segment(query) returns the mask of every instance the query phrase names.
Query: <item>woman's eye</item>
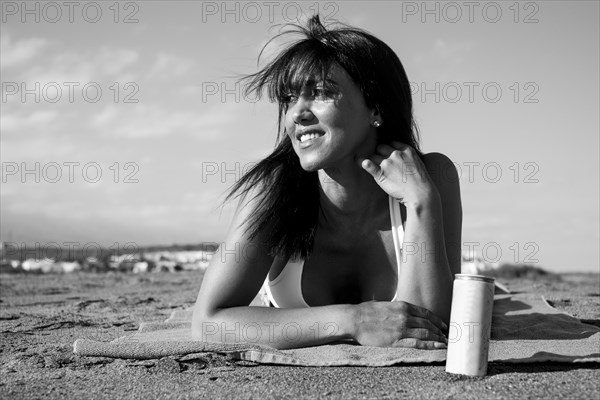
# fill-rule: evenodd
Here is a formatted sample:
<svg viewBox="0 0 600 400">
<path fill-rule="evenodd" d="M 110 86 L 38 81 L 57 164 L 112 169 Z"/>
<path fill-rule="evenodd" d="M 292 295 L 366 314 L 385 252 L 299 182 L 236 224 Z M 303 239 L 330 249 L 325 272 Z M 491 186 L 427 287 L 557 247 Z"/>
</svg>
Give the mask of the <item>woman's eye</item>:
<svg viewBox="0 0 600 400">
<path fill-rule="evenodd" d="M 303 98 L 323 101 L 333 99 L 334 95 L 331 91 L 324 88 L 312 88 L 312 89 L 304 91 L 300 94 L 289 93 L 283 96 L 282 101 L 286 106 L 292 105 L 299 100 L 300 96 L 305 96 Z"/>
<path fill-rule="evenodd" d="M 285 95 L 284 94 L 283 101 L 286 104 L 297 102 L 298 96 L 290 93 Z"/>
<path fill-rule="evenodd" d="M 334 98 L 333 97 L 333 93 L 330 91 L 326 89 L 322 88 L 314 88 L 312 91 L 312 97 L 316 99 L 325 100 Z"/>
</svg>

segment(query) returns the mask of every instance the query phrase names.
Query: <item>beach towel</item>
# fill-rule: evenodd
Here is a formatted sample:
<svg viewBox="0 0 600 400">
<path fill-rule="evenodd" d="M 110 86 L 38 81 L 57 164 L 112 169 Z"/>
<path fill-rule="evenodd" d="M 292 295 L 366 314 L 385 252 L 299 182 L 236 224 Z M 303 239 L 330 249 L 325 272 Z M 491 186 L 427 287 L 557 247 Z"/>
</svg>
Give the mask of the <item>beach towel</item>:
<svg viewBox="0 0 600 400">
<path fill-rule="evenodd" d="M 281 350 L 249 343 L 224 344 L 195 341 L 191 336 L 191 310 L 179 310 L 172 313 L 171 317 L 164 322 L 142 323 L 135 334 L 124 336 L 109 342 L 102 342 L 79 338 L 74 344 L 74 353 L 83 356 L 99 356 L 132 359 L 154 359 L 170 356 L 181 356 L 198 353 L 214 352 L 224 354 L 235 360 L 245 360 L 263 364 L 307 366 L 388 366 L 406 363 L 426 363 L 445 362 L 446 350 L 422 350 L 410 348 L 388 348 L 364 346 L 346 343 L 338 343 L 297 349 Z M 495 296 L 489 355 L 489 362 L 526 363 L 553 361 L 558 362 L 600 362 L 600 328 L 585 323 L 567 314 L 552 308 L 542 296 L 524 293 L 520 294 L 499 294 Z M 449 333 L 449 341 L 454 340 Z"/>
</svg>

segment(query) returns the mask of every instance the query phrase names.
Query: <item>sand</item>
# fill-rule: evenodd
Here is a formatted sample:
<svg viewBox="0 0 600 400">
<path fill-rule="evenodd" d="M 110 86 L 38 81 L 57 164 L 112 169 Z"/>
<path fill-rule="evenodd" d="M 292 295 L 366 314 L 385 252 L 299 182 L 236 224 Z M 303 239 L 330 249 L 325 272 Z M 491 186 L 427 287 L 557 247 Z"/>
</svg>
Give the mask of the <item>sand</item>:
<svg viewBox="0 0 600 400">
<path fill-rule="evenodd" d="M 464 399 L 499 398 L 600 398 L 600 364 L 564 364 L 560 363 L 516 364 L 491 363 L 486 378 L 470 378 L 446 374 L 443 364 L 398 366 L 382 368 L 355 367 L 315 368 L 267 366 L 229 360 L 225 357 L 211 354 L 185 361 L 176 361 L 171 358 L 143 361 L 77 356 L 71 351 L 74 340 L 82 337 L 107 341 L 137 329 L 142 321 L 163 321 L 176 309 L 184 309 L 193 304 L 202 278 L 202 272 L 184 271 L 177 273 L 139 274 L 112 273 L 101 274 L 80 272 L 67 275 L 0 274 L 0 330 L 1 334 L 0 399 L 141 398 L 145 399 L 230 398 L 314 398 L 339 399 L 401 398 Z M 590 323 L 600 325 L 600 276 L 596 274 L 571 274 L 558 277 L 500 280 L 512 290 L 535 292 L 543 295 L 558 308 Z"/>
</svg>

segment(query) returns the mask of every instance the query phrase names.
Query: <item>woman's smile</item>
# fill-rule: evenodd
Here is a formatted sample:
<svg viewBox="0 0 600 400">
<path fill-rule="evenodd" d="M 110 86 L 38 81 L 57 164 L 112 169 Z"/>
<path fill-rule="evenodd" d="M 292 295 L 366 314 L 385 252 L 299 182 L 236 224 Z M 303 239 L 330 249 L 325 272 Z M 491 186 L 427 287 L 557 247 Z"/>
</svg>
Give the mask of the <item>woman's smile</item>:
<svg viewBox="0 0 600 400">
<path fill-rule="evenodd" d="M 312 136 L 309 138 L 307 138 L 301 141 L 299 145 L 299 149 L 305 149 L 310 147 L 314 145 L 318 145 L 321 138 L 320 136 Z"/>
<path fill-rule="evenodd" d="M 298 147 L 301 149 L 305 149 L 312 146 L 320 143 L 326 134 L 323 130 L 311 128 L 312 129 L 306 129 L 296 133 L 296 139 L 299 143 Z"/>
</svg>

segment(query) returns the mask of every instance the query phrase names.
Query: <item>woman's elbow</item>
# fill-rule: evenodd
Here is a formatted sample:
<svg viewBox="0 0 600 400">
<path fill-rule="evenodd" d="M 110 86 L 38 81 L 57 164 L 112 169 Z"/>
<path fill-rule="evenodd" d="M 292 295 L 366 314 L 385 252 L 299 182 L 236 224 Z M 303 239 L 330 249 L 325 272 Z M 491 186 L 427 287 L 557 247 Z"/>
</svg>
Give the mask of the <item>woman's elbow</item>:
<svg viewBox="0 0 600 400">
<path fill-rule="evenodd" d="M 218 338 L 214 337 L 218 331 L 218 324 L 216 323 L 214 318 L 215 310 L 211 310 L 196 305 L 193 310 L 192 316 L 191 333 L 193 339 L 201 341 L 218 341 Z"/>
</svg>

